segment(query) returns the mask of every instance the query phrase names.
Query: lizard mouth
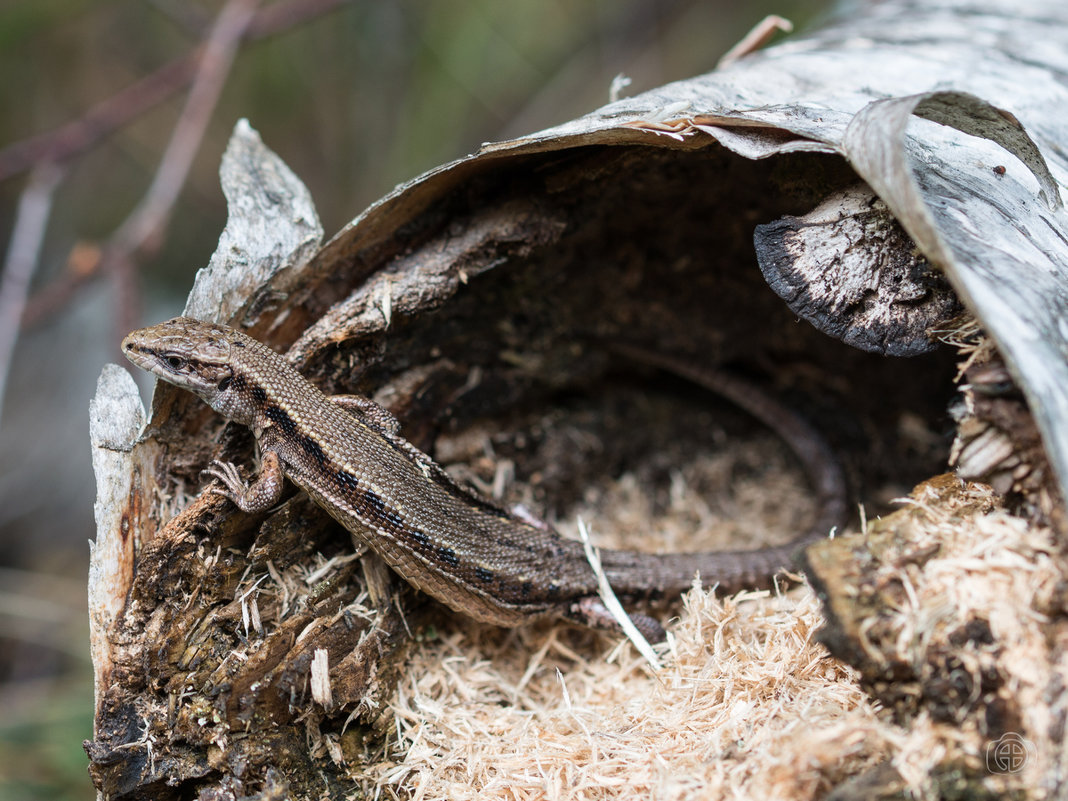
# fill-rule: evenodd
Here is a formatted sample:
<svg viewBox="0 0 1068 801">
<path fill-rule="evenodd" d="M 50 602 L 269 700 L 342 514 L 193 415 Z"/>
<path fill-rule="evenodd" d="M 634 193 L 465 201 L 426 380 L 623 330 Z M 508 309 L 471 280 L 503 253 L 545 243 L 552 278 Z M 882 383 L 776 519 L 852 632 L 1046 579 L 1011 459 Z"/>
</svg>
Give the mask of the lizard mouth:
<svg viewBox="0 0 1068 801">
<path fill-rule="evenodd" d="M 148 346 L 136 339 L 135 332 L 123 340 L 121 347 L 124 356 L 137 367 L 156 374 L 163 373 L 162 364 L 155 349 Z"/>
</svg>

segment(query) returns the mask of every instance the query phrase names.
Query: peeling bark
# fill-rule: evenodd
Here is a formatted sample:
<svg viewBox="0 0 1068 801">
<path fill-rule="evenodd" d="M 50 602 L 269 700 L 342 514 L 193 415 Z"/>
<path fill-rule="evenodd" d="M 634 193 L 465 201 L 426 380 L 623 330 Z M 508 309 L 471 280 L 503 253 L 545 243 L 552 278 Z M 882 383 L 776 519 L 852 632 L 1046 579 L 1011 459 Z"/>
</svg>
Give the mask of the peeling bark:
<svg viewBox="0 0 1068 801">
<path fill-rule="evenodd" d="M 206 319 L 231 321 L 280 350 L 325 391 L 372 394 L 402 419 L 404 435 L 431 453 L 452 453 L 469 475 L 492 486 L 500 467 L 485 458 L 486 442 L 519 476 L 501 502 L 536 500 L 542 512 L 565 512 L 590 481 L 641 458 L 644 430 L 694 440 L 695 425 L 661 429 L 649 406 L 619 409 L 619 382 L 637 380 L 647 394 L 673 389 L 613 357 L 606 344 L 620 339 L 740 370 L 793 402 L 828 434 L 850 468 L 856 499 L 872 506 L 941 470 L 949 444 L 937 432 L 952 387 L 953 353 L 932 346 L 932 330 L 949 327 L 963 305 L 993 337 L 1036 425 L 1027 458 L 1046 489 L 1063 489 L 1068 472 L 1068 333 L 1060 323 L 1068 296 L 1068 236 L 1056 177 L 1068 174 L 1065 123 L 1048 111 L 1066 105 L 1054 43 L 1068 41 L 1068 19 L 1058 3 L 964 14 L 958 5 L 887 3 L 800 40 L 740 59 L 717 71 L 612 104 L 579 120 L 516 141 L 499 143 L 398 187 L 325 244 L 306 190 L 245 124 L 238 127 L 222 168 L 232 215 L 209 268 L 199 276 L 187 309 Z M 95 786 L 111 798 L 316 796 L 348 792 L 360 766 L 380 757 L 388 736 L 382 714 L 410 640 L 442 612 L 353 553 L 349 535 L 301 495 L 253 519 L 215 496 L 188 497 L 212 457 L 251 463 L 252 439 L 173 387 L 158 385 L 144 432 L 134 393 L 109 367 L 94 404 L 93 442 L 100 486 L 91 589 L 97 690 L 96 731 L 88 749 Z M 841 605 L 832 588 L 864 585 L 859 569 L 882 545 L 842 539 L 847 557 L 813 565 L 838 628 L 827 635 L 832 651 L 855 664 L 902 718 L 936 713 L 976 715 L 1008 686 L 982 677 L 963 694 L 943 683 L 956 670 L 949 651 L 940 664 L 877 660 L 859 645 L 877 605 Z M 553 434 L 545 421 L 570 416 L 584 433 L 596 428 L 596 447 Z M 983 646 L 981 631 L 965 628 L 965 646 Z"/>
<path fill-rule="evenodd" d="M 799 315 L 820 330 L 855 347 L 884 355 L 906 357 L 930 351 L 939 346 L 931 332 L 964 310 L 946 280 L 913 245 L 888 208 L 863 184 L 832 195 L 809 213 L 798 217 L 785 217 L 773 223 L 755 226 L 755 249 L 768 285 Z"/>
</svg>

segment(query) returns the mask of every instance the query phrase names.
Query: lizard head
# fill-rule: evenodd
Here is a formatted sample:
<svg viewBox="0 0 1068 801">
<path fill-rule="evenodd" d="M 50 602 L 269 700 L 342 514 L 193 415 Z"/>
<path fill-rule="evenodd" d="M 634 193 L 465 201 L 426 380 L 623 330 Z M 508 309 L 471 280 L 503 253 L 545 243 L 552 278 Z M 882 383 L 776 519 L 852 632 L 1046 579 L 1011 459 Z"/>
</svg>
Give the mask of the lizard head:
<svg viewBox="0 0 1068 801">
<path fill-rule="evenodd" d="M 219 412 L 227 406 L 228 390 L 234 374 L 231 361 L 231 350 L 240 334 L 227 327 L 183 317 L 178 317 L 163 323 L 134 331 L 124 339 L 121 348 L 124 355 L 137 366 L 168 382 L 195 393 Z"/>
</svg>

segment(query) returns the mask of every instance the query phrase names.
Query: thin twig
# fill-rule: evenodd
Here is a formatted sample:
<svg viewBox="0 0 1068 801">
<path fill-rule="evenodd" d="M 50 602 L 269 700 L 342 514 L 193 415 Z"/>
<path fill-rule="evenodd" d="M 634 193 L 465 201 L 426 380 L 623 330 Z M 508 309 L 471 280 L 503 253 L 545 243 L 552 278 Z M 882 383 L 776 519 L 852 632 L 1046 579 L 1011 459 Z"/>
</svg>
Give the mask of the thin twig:
<svg viewBox="0 0 1068 801">
<path fill-rule="evenodd" d="M 81 117 L 50 131 L 10 144 L 0 150 L 0 181 L 10 178 L 44 161 L 61 163 L 91 148 L 100 141 L 187 86 L 192 81 L 203 53 L 203 46 L 199 46 L 187 54 L 168 63 L 149 75 L 94 106 Z M 272 5 L 259 11 L 246 28 L 245 37 L 250 40 L 258 40 L 275 35 L 331 11 L 346 0 L 290 0 Z"/>
<path fill-rule="evenodd" d="M 35 292 L 26 303 L 22 313 L 21 324 L 23 329 L 29 328 L 69 302 L 82 285 L 99 274 L 102 262 L 102 250 L 98 244 L 90 242 L 80 242 L 75 244 L 67 258 L 66 270 L 59 276 L 53 279 L 43 288 Z"/>
<path fill-rule="evenodd" d="M 9 145 L 0 150 L 0 181 L 10 178 L 43 161 L 61 163 L 90 148 L 117 129 L 124 126 L 187 85 L 195 73 L 202 48 L 197 48 L 186 56 L 173 61 L 93 107 L 81 117 L 53 130 Z"/>
<path fill-rule="evenodd" d="M 186 179 L 231 68 L 242 37 L 253 16 L 259 0 L 229 0 L 220 13 L 210 32 L 199 61 L 197 74 L 181 115 L 173 131 L 151 185 L 138 205 L 112 235 L 104 252 L 104 269 L 111 274 L 116 287 L 117 319 L 120 333 L 134 327 L 139 319 L 136 256 L 156 251 L 162 244 L 169 217 Z"/>
<path fill-rule="evenodd" d="M 207 44 L 201 44 L 186 55 L 169 63 L 150 75 L 89 110 L 84 116 L 57 129 L 0 149 L 0 181 L 31 168 L 39 162 L 62 163 L 78 155 L 187 85 L 201 70 Z M 65 305 L 76 293 L 78 288 L 99 272 L 107 255 L 110 269 L 118 284 L 118 305 L 124 318 L 118 324 L 124 328 L 131 327 L 137 316 L 136 276 L 130 254 L 113 249 L 108 253 L 89 244 L 75 247 L 70 260 L 71 268 L 33 295 L 25 305 L 22 317 L 22 326 L 31 326 Z M 255 13 L 243 31 L 243 39 L 258 40 L 279 34 L 334 9 L 347 0 L 291 0 L 276 3 Z M 83 257 L 91 253 L 96 255 L 91 259 Z M 154 185 L 162 178 L 158 173 Z M 129 229 L 125 236 L 136 233 Z"/>
<path fill-rule="evenodd" d="M 762 48 L 779 32 L 789 33 L 793 31 L 793 23 L 787 19 L 777 15 L 769 15 L 758 23 L 737 43 L 720 58 L 717 64 L 717 69 L 723 68 Z"/>
<path fill-rule="evenodd" d="M 157 244 L 149 241 L 158 237 L 185 181 L 234 59 L 241 38 L 253 16 L 258 0 L 230 0 L 220 13 L 205 45 L 195 80 L 184 108 L 165 151 L 151 185 L 139 205 L 111 236 L 111 246 L 130 253 Z"/>
<path fill-rule="evenodd" d="M 286 31 L 310 19 L 327 13 L 343 3 L 350 2 L 352 0 L 290 0 L 290 2 L 277 2 L 261 10 L 252 21 L 248 29 L 248 36 L 254 40 L 277 34 L 282 31 Z"/>
<path fill-rule="evenodd" d="M 152 6 L 156 11 L 168 19 L 190 37 L 198 40 L 203 39 L 211 24 L 212 19 L 207 9 L 203 8 L 196 4 L 189 3 L 184 0 L 147 0 L 148 4 Z"/>
<path fill-rule="evenodd" d="M 8 374 L 31 279 L 39 261 L 40 250 L 51 212 L 53 195 L 63 176 L 65 170 L 54 164 L 42 164 L 33 171 L 19 201 L 2 277 L 0 277 L 0 417 L 2 411 Z"/>
<path fill-rule="evenodd" d="M 580 517 L 577 522 L 580 537 L 586 557 L 597 579 L 598 585 L 598 594 L 605 607 L 619 625 L 623 632 L 654 671 L 659 671 L 662 667 L 659 658 L 646 638 L 638 629 L 619 601 L 613 590 L 603 569 L 598 552 L 591 543 L 588 529 Z"/>
</svg>

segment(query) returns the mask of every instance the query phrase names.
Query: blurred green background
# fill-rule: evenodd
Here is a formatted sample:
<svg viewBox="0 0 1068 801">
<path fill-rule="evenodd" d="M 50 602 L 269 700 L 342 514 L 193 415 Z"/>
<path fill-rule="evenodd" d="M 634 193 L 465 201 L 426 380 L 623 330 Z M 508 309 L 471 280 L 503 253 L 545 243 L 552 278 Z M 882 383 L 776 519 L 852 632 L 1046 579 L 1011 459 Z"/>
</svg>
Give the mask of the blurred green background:
<svg viewBox="0 0 1068 801">
<path fill-rule="evenodd" d="M 622 73 L 631 79 L 628 95 L 710 70 L 725 51 L 768 13 L 784 15 L 803 31 L 823 11 L 824 0 L 733 3 L 716 0 L 396 0 L 389 2 L 346 2 L 241 47 L 157 251 L 136 260 L 123 282 L 106 275 L 75 283 L 69 279 L 130 214 L 150 184 L 188 94 L 183 89 L 64 161 L 30 293 L 33 316 L 16 340 L 0 422 L 0 792 L 2 799 L 90 798 L 82 741 L 92 734 L 92 693 L 85 588 L 94 491 L 88 440 L 88 404 L 103 363 L 118 360 L 117 345 L 125 328 L 178 314 L 197 268 L 206 264 L 227 218 L 216 171 L 233 124 L 243 116 L 306 183 L 314 198 L 328 237 L 399 182 L 477 149 L 481 142 L 516 137 L 581 115 L 607 102 L 613 77 Z M 224 3 L 157 0 L 7 0 L 0 9 L 0 164 L 12 146 L 83 117 L 89 109 L 198 47 Z M 6 248 L 29 172 L 19 171 L 0 182 L 0 230 Z M 324 3 L 292 1 L 260 6 L 308 12 Z"/>
</svg>

